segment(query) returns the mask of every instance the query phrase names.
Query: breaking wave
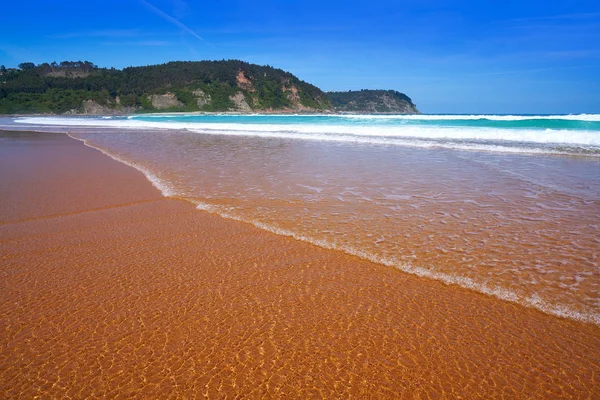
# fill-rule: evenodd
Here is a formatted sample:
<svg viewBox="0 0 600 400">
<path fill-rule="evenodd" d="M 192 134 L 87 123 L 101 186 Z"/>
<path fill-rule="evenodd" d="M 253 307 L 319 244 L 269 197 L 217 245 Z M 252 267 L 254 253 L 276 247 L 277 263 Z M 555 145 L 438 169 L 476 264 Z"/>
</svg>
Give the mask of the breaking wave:
<svg viewBox="0 0 600 400">
<path fill-rule="evenodd" d="M 15 119 L 16 124 L 104 129 L 161 130 L 186 130 L 201 134 L 244 136 L 301 140 L 422 147 L 428 148 L 437 147 L 460 150 L 520 153 L 600 156 L 600 114 L 572 116 L 469 116 L 405 115 L 401 116 L 373 115 L 318 116 L 210 115 L 167 115 L 100 118 L 31 117 Z M 587 124 L 587 129 L 568 127 L 563 129 L 539 128 L 535 126 L 513 127 L 497 127 L 492 124 L 506 122 L 532 125 L 542 121 L 554 124 Z M 447 121 L 476 122 L 480 124 L 455 126 Z M 380 123 L 389 120 L 401 121 L 401 123 Z"/>
</svg>

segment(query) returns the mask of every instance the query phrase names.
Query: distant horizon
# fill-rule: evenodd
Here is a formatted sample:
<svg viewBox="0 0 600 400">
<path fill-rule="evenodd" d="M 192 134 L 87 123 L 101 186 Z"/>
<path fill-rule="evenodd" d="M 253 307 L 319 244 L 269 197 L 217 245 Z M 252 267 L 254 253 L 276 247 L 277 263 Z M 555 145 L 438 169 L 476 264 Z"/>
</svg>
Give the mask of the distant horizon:
<svg viewBox="0 0 600 400">
<path fill-rule="evenodd" d="M 23 62 L 39 63 L 64 60 L 89 60 L 102 67 L 115 68 L 160 64 L 175 60 L 187 61 L 237 59 L 261 65 L 270 65 L 289 72 L 325 91 L 341 91 L 379 88 L 407 94 L 422 112 L 433 114 L 565 114 L 600 113 L 600 4 L 587 0 L 572 4 L 560 1 L 532 1 L 515 4 L 485 4 L 473 1 L 455 2 L 400 3 L 386 0 L 369 5 L 356 1 L 293 1 L 282 4 L 271 0 L 252 3 L 235 1 L 225 7 L 218 4 L 200 4 L 184 0 L 140 0 L 129 3 L 106 0 L 101 7 L 83 3 L 78 5 L 41 3 L 27 10 L 26 18 L 7 18 L 0 27 L 0 65 L 11 67 Z M 21 4 L 9 3 L 3 6 L 4 15 L 24 15 Z"/>
</svg>

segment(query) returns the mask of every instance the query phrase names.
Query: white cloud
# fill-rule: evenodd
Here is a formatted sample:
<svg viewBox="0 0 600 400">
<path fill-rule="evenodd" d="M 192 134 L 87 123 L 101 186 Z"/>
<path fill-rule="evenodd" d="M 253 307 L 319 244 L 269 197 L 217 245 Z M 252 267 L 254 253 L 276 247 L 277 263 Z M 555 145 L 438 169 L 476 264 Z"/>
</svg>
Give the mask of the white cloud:
<svg viewBox="0 0 600 400">
<path fill-rule="evenodd" d="M 140 31 L 137 29 L 115 29 L 111 30 L 100 30 L 92 31 L 72 32 L 68 33 L 51 35 L 50 37 L 57 39 L 64 39 L 80 37 L 101 37 L 112 38 L 133 37 L 140 36 Z"/>
<path fill-rule="evenodd" d="M 195 37 L 209 46 L 214 47 L 213 45 L 208 42 L 194 31 L 175 18 L 167 14 L 161 10 L 144 0 L 140 0 L 142 4 L 143 4 L 153 12 L 165 20 L 176 26 L 191 35 Z"/>
</svg>

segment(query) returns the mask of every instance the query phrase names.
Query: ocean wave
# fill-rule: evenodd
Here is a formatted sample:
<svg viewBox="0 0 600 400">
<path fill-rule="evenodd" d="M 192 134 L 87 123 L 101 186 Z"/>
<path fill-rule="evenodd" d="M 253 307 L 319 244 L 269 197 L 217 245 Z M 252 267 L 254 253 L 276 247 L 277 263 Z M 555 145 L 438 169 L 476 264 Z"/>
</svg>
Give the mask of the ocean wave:
<svg viewBox="0 0 600 400">
<path fill-rule="evenodd" d="M 173 187 L 163 180 L 162 180 L 155 174 L 148 169 L 137 163 L 128 160 L 91 143 L 90 141 L 76 136 L 70 133 L 66 134 L 73 139 L 83 142 L 84 145 L 99 151 L 103 154 L 113 159 L 114 160 L 133 168 L 143 173 L 153 186 L 161 192 L 164 197 L 175 197 L 176 193 Z"/>
<path fill-rule="evenodd" d="M 72 127 L 84 127 L 139 130 L 187 130 L 202 134 L 246 136 L 287 139 L 348 142 L 356 143 L 451 148 L 461 150 L 514 152 L 522 153 L 575 154 L 595 156 L 600 154 L 600 131 L 572 130 L 505 129 L 472 127 L 416 126 L 335 125 L 313 124 L 272 124 L 177 122 L 173 121 L 163 122 L 132 119 L 114 119 L 47 117 L 16 118 L 15 123 L 20 124 Z"/>
<path fill-rule="evenodd" d="M 187 113 L 163 113 L 159 114 L 149 114 L 130 116 L 126 118 L 130 120 L 151 118 L 161 119 L 184 118 L 204 118 L 208 117 L 243 118 L 323 118 L 353 119 L 376 120 L 428 120 L 433 121 L 456 120 L 475 120 L 508 121 L 545 120 L 558 120 L 577 121 L 600 122 L 600 114 L 567 114 L 563 115 L 559 114 L 551 115 L 505 115 L 483 114 L 472 114 L 468 115 L 458 114 L 351 114 L 280 114 L 273 115 L 265 114 L 209 114 Z"/>
<path fill-rule="evenodd" d="M 210 212 L 225 218 L 247 223 L 256 227 L 282 236 L 291 237 L 297 240 L 312 244 L 322 248 L 339 251 L 379 264 L 399 269 L 404 272 L 424 278 L 440 281 L 446 284 L 455 285 L 472 290 L 506 301 L 519 304 L 526 307 L 535 308 L 545 313 L 578 321 L 600 325 L 600 314 L 594 312 L 578 311 L 566 306 L 545 301 L 537 294 L 526 296 L 514 291 L 498 287 L 493 287 L 484 283 L 477 282 L 470 278 L 439 272 L 434 269 L 425 268 L 387 257 L 383 257 L 346 245 L 342 245 L 326 240 L 313 238 L 298 234 L 291 230 L 281 228 L 243 217 L 231 212 L 225 207 L 217 206 L 194 200 L 193 202 L 199 210 Z"/>
<path fill-rule="evenodd" d="M 537 294 L 524 295 L 517 291 L 493 286 L 467 277 L 436 271 L 434 267 L 427 268 L 390 257 L 382 256 L 345 244 L 338 243 L 334 240 L 318 239 L 298 233 L 290 229 L 285 229 L 240 215 L 229 207 L 214 205 L 193 199 L 185 199 L 197 205 L 198 209 L 214 213 L 222 217 L 247 223 L 261 229 L 316 245 L 323 248 L 340 251 L 377 263 L 398 269 L 417 276 L 435 280 L 473 290 L 496 298 L 534 308 L 549 314 L 580 321 L 600 325 L 600 314 L 592 310 L 576 310 L 564 305 L 548 301 Z M 116 160 L 137 169 L 144 174 L 151 183 L 166 197 L 179 197 L 180 193 L 166 181 L 149 169 L 141 165 L 93 143 L 89 140 L 80 138 L 75 134 L 69 134 L 72 138 L 82 141 L 88 146 L 96 149 Z"/>
<path fill-rule="evenodd" d="M 412 120 L 431 120 L 435 121 L 450 120 L 479 120 L 502 121 L 515 121 L 538 120 L 560 120 L 577 121 L 600 122 L 600 114 L 594 114 L 542 115 L 495 115 L 491 114 L 473 115 L 443 114 L 437 115 L 430 114 L 398 115 L 352 115 L 343 115 L 340 117 L 358 119 L 389 119 Z"/>
<path fill-rule="evenodd" d="M 479 115 L 475 116 L 429 115 L 310 115 L 297 116 L 277 115 L 232 115 L 220 116 L 216 115 L 168 114 L 151 116 L 143 115 L 126 117 L 130 121 L 171 123 L 220 124 L 234 124 L 252 126 L 285 126 L 295 129 L 304 126 L 319 126 L 326 130 L 332 128 L 348 127 L 354 129 L 359 129 L 367 127 L 385 130 L 394 128 L 403 129 L 414 127 L 443 128 L 471 128 L 480 129 L 495 128 L 507 131 L 515 130 L 520 131 L 526 130 L 549 131 L 589 131 L 600 132 L 600 121 L 595 120 L 597 116 L 593 115 L 579 116 L 491 116 Z"/>
</svg>

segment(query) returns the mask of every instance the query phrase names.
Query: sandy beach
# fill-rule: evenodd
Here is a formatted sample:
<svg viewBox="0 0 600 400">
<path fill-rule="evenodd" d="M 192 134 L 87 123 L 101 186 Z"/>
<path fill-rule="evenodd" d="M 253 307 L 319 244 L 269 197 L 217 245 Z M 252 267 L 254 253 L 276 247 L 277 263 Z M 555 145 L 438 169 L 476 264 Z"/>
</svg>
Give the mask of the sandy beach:
<svg viewBox="0 0 600 400">
<path fill-rule="evenodd" d="M 163 197 L 144 175 L 63 134 L 0 132 L 0 271 L 0 398 L 331 398 L 565 398 L 584 399 L 600 397 L 600 327 L 557 317 L 466 289 L 415 276 L 333 250 L 328 250 L 204 212 L 184 200 Z"/>
</svg>

